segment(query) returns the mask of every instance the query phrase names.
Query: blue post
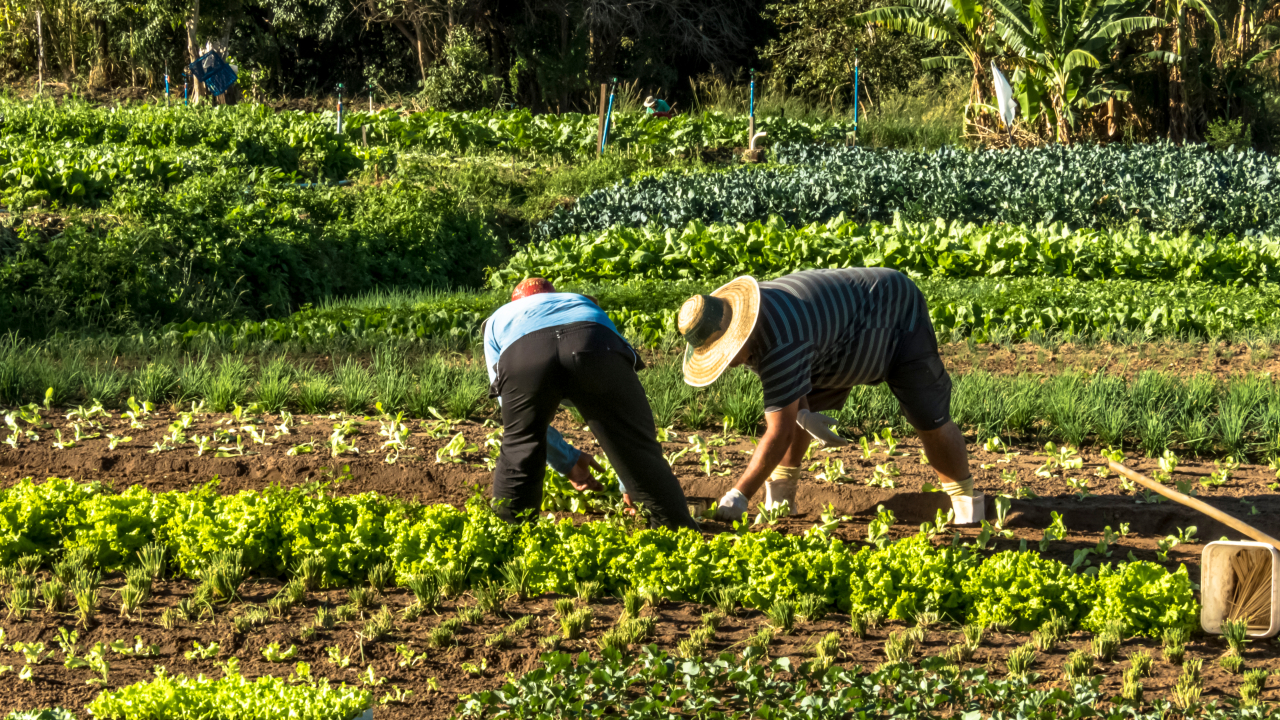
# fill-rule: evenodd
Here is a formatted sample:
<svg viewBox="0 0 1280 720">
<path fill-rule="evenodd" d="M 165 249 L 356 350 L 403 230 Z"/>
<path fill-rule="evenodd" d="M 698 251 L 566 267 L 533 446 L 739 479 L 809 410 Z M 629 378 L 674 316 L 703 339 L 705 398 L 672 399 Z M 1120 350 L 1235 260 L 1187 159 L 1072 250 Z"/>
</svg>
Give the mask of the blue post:
<svg viewBox="0 0 1280 720">
<path fill-rule="evenodd" d="M 858 103 L 859 81 L 859 67 L 858 60 L 855 56 L 854 91 L 853 99 L 854 105 L 853 112 L 854 134 L 854 147 L 856 145 L 858 126 Z"/>
<path fill-rule="evenodd" d="M 165 84 L 166 106 L 168 106 L 170 102 L 170 83 L 168 66 L 166 61 L 165 65 L 165 69 L 164 78 Z"/>
<path fill-rule="evenodd" d="M 755 88 L 754 69 L 749 70 L 751 74 L 750 87 L 750 94 L 749 115 L 753 120 L 755 116 L 754 105 L 754 92 Z"/>
<path fill-rule="evenodd" d="M 188 85 L 187 74 L 184 70 L 184 106 L 189 105 L 188 96 Z"/>
<path fill-rule="evenodd" d="M 617 78 L 615 77 L 611 86 L 607 112 L 606 113 L 604 129 L 602 134 L 600 148 L 602 154 L 607 141 L 612 110 L 614 102 L 615 93 Z"/>
<path fill-rule="evenodd" d="M 343 130 L 343 111 L 342 96 L 343 84 L 339 83 L 337 87 L 338 94 L 337 115 L 337 133 L 341 134 Z"/>
</svg>

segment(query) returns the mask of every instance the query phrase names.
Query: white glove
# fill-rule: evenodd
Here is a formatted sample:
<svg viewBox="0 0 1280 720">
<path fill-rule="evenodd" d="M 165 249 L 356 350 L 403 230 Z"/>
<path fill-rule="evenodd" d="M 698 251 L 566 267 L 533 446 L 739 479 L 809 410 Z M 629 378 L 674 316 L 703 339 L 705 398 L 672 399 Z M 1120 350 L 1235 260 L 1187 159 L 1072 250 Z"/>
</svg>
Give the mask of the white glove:
<svg viewBox="0 0 1280 720">
<path fill-rule="evenodd" d="M 715 519 L 722 521 L 739 521 L 748 510 L 748 498 L 736 488 L 732 488 L 720 499 L 715 512 Z"/>
<path fill-rule="evenodd" d="M 797 424 L 804 429 L 815 439 L 823 445 L 842 446 L 847 445 L 850 441 L 839 436 L 830 427 L 836 424 L 836 420 L 820 413 L 814 412 L 804 409 L 799 409 L 797 416 Z"/>
</svg>

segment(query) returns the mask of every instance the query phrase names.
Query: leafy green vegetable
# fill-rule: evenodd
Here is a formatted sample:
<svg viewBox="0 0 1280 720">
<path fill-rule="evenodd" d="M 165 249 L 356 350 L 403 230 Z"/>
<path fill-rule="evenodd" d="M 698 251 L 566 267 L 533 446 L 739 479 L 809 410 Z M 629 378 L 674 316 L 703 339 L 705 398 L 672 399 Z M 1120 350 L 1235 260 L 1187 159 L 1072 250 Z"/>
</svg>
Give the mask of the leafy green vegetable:
<svg viewBox="0 0 1280 720">
<path fill-rule="evenodd" d="M 327 683 L 296 678 L 282 678 L 266 675 L 250 681 L 232 671 L 218 679 L 162 675 L 154 680 L 103 692 L 86 707 L 95 718 L 106 720 L 198 720 L 206 718 L 235 718 L 243 720 L 350 720 L 371 705 L 372 694 L 367 690 L 342 684 L 332 686 Z"/>
</svg>

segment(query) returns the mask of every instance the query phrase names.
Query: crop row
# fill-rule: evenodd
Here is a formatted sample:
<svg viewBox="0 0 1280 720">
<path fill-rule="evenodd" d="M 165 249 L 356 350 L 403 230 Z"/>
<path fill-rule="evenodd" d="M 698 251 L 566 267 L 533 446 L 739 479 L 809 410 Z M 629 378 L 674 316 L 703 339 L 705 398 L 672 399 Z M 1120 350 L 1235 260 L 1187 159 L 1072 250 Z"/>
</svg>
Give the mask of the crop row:
<svg viewBox="0 0 1280 720">
<path fill-rule="evenodd" d="M 1224 236 L 1149 232 L 1133 224 L 1114 229 L 1072 229 L 1061 223 L 1034 225 L 986 225 L 938 220 L 926 222 L 857 223 L 839 216 L 827 222 L 791 227 L 775 215 L 766 220 L 737 224 L 706 224 L 695 220 L 680 228 L 618 227 L 540 242 L 523 248 L 490 274 L 491 287 L 508 288 L 527 276 L 543 276 L 555 282 L 613 282 L 633 279 L 686 280 L 749 274 L 765 279 L 808 268 L 890 267 L 916 278 L 1024 277 L 1028 276 L 1087 279 L 1177 280 L 1248 284 L 1280 281 L 1280 240 L 1264 235 Z"/>
<path fill-rule="evenodd" d="M 344 124 L 348 137 L 359 138 L 363 129 L 376 142 L 402 147 L 461 152 L 473 150 L 493 150 L 507 153 L 583 157 L 595 154 L 599 145 L 598 118 L 594 115 L 572 113 L 535 115 L 526 109 L 462 113 L 426 111 L 404 115 L 390 108 L 374 114 L 353 113 Z M 681 114 L 669 119 L 651 117 L 640 113 L 616 113 L 609 129 L 608 146 L 660 155 L 689 153 L 704 149 L 745 147 L 747 143 L 748 117 L 706 110 L 697 114 Z M 845 143 L 853 129 L 852 121 L 837 120 L 807 121 L 778 117 L 758 118 L 757 132 L 765 132 L 767 144 Z"/>
<path fill-rule="evenodd" d="M 57 357 L 29 346 L 0 346 L 0 402 L 16 405 L 46 401 L 53 407 L 100 402 L 107 408 L 121 408 L 126 397 L 157 404 L 202 403 L 213 412 L 229 412 L 236 406 L 257 405 L 262 411 L 322 414 L 339 411 L 362 416 L 379 404 L 385 410 L 427 420 L 439 412 L 461 420 L 483 410 L 489 379 L 479 363 L 449 360 L 445 354 L 428 351 L 411 355 L 382 348 L 367 366 L 356 356 L 333 356 L 325 370 L 273 353 L 257 357 L 238 354 L 148 359 L 119 354 L 107 357 L 76 349 Z M 1116 375 L 1069 370 L 1058 374 L 993 375 L 982 371 L 955 374 L 952 414 L 959 425 L 983 439 L 993 435 L 1061 440 L 1078 446 L 1093 438 L 1101 446 L 1132 443 L 1153 456 L 1175 445 L 1203 455 L 1217 451 L 1238 457 L 1280 455 L 1280 389 L 1265 375 L 1241 375 L 1224 382 L 1204 372 L 1185 379 L 1158 371 L 1145 371 L 1128 380 Z M 758 381 L 749 371 L 730 372 L 725 382 L 706 390 L 685 385 L 676 357 L 655 360 L 641 375 L 657 425 L 704 429 L 728 424 L 741 433 L 755 433 L 764 417 Z M 884 385 L 855 388 L 844 408 L 835 414 L 842 427 L 867 435 L 885 426 L 908 429 L 889 390 Z"/>
<path fill-rule="evenodd" d="M 1106 697 L 1100 687 L 1101 677 L 1088 672 L 1066 677 L 1065 687 L 1037 688 L 1042 676 L 1033 670 L 1038 654 L 1021 648 L 1007 658 L 1008 675 L 998 678 L 991 668 L 960 669 L 941 656 L 925 657 L 918 663 L 894 659 L 866 672 L 818 661 L 836 651 L 820 647 L 813 663 L 797 663 L 788 658 L 773 659 L 748 647 L 741 655 L 725 652 L 714 658 L 682 658 L 648 647 L 633 657 L 607 652 L 598 659 L 561 653 L 544 655 L 541 667 L 508 679 L 501 688 L 463 696 L 458 716 L 499 720 L 556 720 L 582 717 L 586 708 L 598 716 L 624 716 L 646 720 L 671 717 L 670 708 L 678 707 L 697 718 L 745 717 L 780 720 L 822 717 L 892 718 L 953 716 L 957 708 L 981 708 L 959 715 L 966 718 L 992 717 L 1159 720 L 1173 716 L 1194 720 L 1265 720 L 1280 716 L 1280 708 L 1259 703 L 1260 690 L 1223 708 L 1214 701 L 1200 702 L 1198 667 L 1169 699 L 1156 698 L 1145 711 L 1138 671 L 1125 686 L 1138 688 L 1121 699 Z"/>
<path fill-rule="evenodd" d="M 337 117 L 332 111 L 316 113 L 276 111 L 260 105 L 203 108 L 147 105 L 103 109 L 69 102 L 56 107 L 44 103 L 0 103 L 5 119 L 0 135 L 22 136 L 81 145 L 114 145 L 150 148 L 205 147 L 242 156 L 247 164 L 289 168 L 289 159 L 301 153 L 351 155 L 356 144 L 449 152 L 494 151 L 514 154 L 583 157 L 594 155 L 599 144 L 597 116 L 575 113 L 533 115 L 529 110 L 451 112 L 430 110 L 410 113 L 389 108 L 375 113 L 349 112 L 344 116 L 343 133 L 337 133 Z M 747 117 L 716 112 L 706 112 L 661 119 L 638 113 L 616 113 L 609 132 L 608 146 L 662 155 L 687 153 L 703 149 L 743 147 L 747 144 Z M 766 132 L 769 143 L 844 143 L 852 129 L 852 122 L 837 120 L 812 122 L 781 117 L 759 118 L 757 130 Z"/>
<path fill-rule="evenodd" d="M 649 588 L 672 600 L 698 600 L 721 588 L 731 588 L 743 605 L 759 608 L 806 594 L 848 612 L 878 611 L 890 619 L 910 619 L 926 610 L 955 621 L 1001 624 L 1019 631 L 1031 631 L 1056 614 L 1071 626 L 1097 630 L 1119 623 L 1125 634 L 1158 634 L 1162 628 L 1191 626 L 1199 613 L 1185 566 L 1172 573 L 1145 561 L 1102 565 L 1097 574 L 1076 574 L 1066 565 L 1031 552 L 1008 551 L 985 557 L 971 545 L 934 546 L 924 533 L 894 543 L 880 536 L 875 544 L 856 547 L 819 532 L 791 536 L 770 530 L 705 538 L 692 530 L 630 530 L 620 522 L 539 519 L 518 527 L 503 523 L 477 495 L 463 510 L 447 505 L 419 506 L 372 493 L 337 497 L 325 489 L 281 488 L 221 495 L 212 483 L 195 490 L 154 493 L 139 485 L 117 494 L 99 484 L 53 479 L 38 484 L 26 479 L 0 492 L 0 563 L 7 565 L 33 554 L 51 564 L 68 552 L 111 570 L 134 565 L 143 546 L 160 542 L 176 571 L 187 577 L 212 578 L 210 562 L 231 563 L 238 571 L 279 576 L 310 565 L 329 586 L 364 580 L 373 567 L 390 562 L 400 583 L 419 577 L 456 588 L 499 579 L 505 566 L 514 566 L 530 594 L 572 592 L 579 581 L 598 581 L 605 592 Z"/>
<path fill-rule="evenodd" d="M 916 281 L 927 299 L 934 328 L 942 339 L 970 338 L 985 342 L 1068 340 L 1124 340 L 1165 338 L 1237 338 L 1274 332 L 1280 324 L 1280 286 L 1265 282 L 1254 287 L 1226 286 L 1202 282 L 1085 281 L 1037 277 L 997 279 L 924 279 Z M 305 310 L 280 320 L 171 323 L 146 336 L 148 343 L 160 347 L 208 346 L 242 348 L 280 345 L 315 350 L 346 343 L 368 346 L 390 341 L 415 343 L 429 340 L 476 338 L 482 321 L 506 300 L 503 292 L 490 292 L 444 301 L 385 308 L 349 307 Z M 690 295 L 715 289 L 715 282 L 680 282 L 673 293 L 663 281 L 631 282 L 624 287 L 566 286 L 598 297 L 619 330 L 639 343 L 660 346 L 678 340 L 675 318 L 680 303 Z M 637 297 L 637 290 L 652 290 L 651 297 Z M 626 302 L 610 301 L 625 294 Z"/>
<path fill-rule="evenodd" d="M 161 671 L 156 679 L 102 692 L 85 707 L 92 717 L 102 720 L 187 720 L 197 718 L 236 718 L 240 720 L 354 720 L 372 705 L 373 695 L 368 690 L 343 684 L 331 685 L 326 681 L 319 681 L 308 672 L 296 673 L 284 678 L 268 675 L 247 679 L 241 675 L 234 661 L 223 664 L 222 678 L 171 676 Z"/>
<path fill-rule="evenodd" d="M 1059 222 L 1072 227 L 1103 227 L 1137 222 L 1147 229 L 1169 232 L 1276 232 L 1280 227 L 1280 160 L 1254 151 L 1218 152 L 1201 145 L 1082 145 L 972 152 L 948 148 L 931 153 L 840 147 L 784 147 L 776 152 L 782 167 L 711 174 L 672 174 L 638 179 L 590 193 L 541 224 L 536 233 L 544 239 L 605 229 L 616 225 L 681 227 L 691 221 L 735 223 L 757 221 L 775 214 L 792 226 L 825 221 L 843 214 L 860 222 L 890 222 L 898 215 L 910 221 L 946 220 L 979 223 L 1033 224 Z"/>
</svg>

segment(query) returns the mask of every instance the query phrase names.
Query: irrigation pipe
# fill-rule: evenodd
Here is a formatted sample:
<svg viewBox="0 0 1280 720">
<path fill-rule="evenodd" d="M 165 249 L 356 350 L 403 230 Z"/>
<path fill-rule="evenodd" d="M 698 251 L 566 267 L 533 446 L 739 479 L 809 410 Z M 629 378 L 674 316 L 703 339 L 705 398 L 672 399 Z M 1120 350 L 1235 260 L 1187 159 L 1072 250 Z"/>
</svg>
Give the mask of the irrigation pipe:
<svg viewBox="0 0 1280 720">
<path fill-rule="evenodd" d="M 1232 516 L 1213 507 L 1202 501 L 1171 489 L 1131 469 L 1123 464 L 1109 459 L 1108 464 L 1109 468 L 1152 491 L 1178 503 L 1198 511 L 1216 520 L 1257 541 L 1280 549 L 1280 541 Z"/>
</svg>

